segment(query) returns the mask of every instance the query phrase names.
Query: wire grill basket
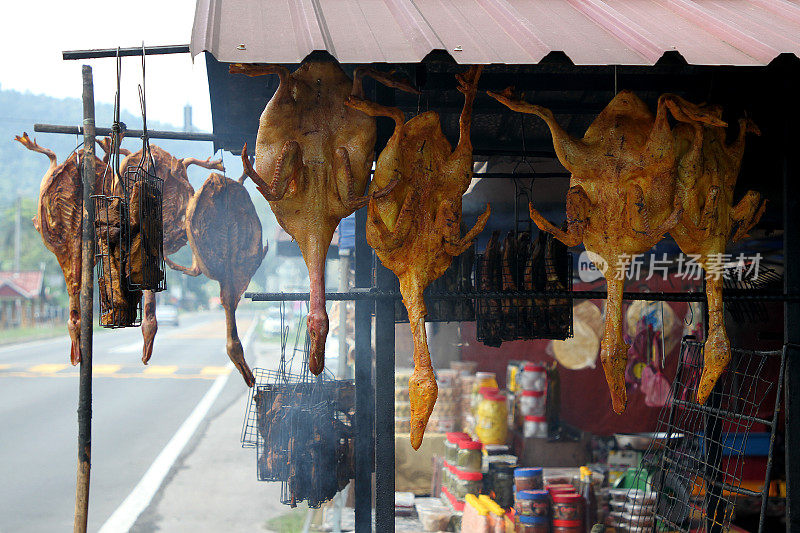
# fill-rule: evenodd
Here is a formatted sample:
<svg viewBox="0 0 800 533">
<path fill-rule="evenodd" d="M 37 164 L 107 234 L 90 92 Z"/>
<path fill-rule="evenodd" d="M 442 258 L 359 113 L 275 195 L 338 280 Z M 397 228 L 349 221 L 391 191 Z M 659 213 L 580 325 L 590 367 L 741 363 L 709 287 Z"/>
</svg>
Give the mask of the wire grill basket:
<svg viewBox="0 0 800 533">
<path fill-rule="evenodd" d="M 768 491 L 757 493 L 742 487 L 744 459 L 754 424 L 761 423 L 773 428 L 769 451 L 771 457 L 780 396 L 779 383 L 769 379 L 775 366 L 780 365 L 779 375 L 783 378 L 783 351 L 732 350 L 732 358 L 705 405 L 698 404 L 694 400 L 703 366 L 703 344 L 687 336 L 681 345 L 681 358 L 668 400 L 660 413 L 656 435 L 644 456 L 633 487 L 627 494 L 628 504 L 634 512 L 626 515 L 625 523 L 617 523 L 618 531 L 649 531 L 653 529 L 686 532 L 697 530 L 712 532 L 729 531 L 733 517 L 735 500 L 740 495 L 761 497 L 764 503 Z M 766 488 L 769 484 L 770 468 L 769 464 L 763 481 Z"/>
<path fill-rule="evenodd" d="M 524 339 L 565 339 L 572 336 L 572 298 L 561 296 L 525 296 L 526 291 L 572 291 L 572 259 L 565 246 L 546 233 L 540 233 L 537 242 L 531 243 L 529 234 L 523 233 L 508 235 L 503 244 L 503 249 L 495 254 L 477 256 L 475 275 L 479 292 L 508 292 L 509 298 L 478 298 L 476 305 L 477 339 L 488 346 L 499 346 L 505 341 Z"/>
</svg>

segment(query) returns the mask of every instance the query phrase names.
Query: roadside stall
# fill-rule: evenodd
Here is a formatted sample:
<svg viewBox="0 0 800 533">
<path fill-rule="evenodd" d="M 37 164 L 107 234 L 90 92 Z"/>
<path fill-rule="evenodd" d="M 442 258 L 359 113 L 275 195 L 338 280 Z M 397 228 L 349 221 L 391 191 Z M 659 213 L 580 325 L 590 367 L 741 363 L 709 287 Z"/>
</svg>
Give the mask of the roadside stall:
<svg viewBox="0 0 800 533">
<path fill-rule="evenodd" d="M 609 5 L 599 2 L 312 2 L 278 3 L 247 0 L 199 0 L 190 46 L 146 50 L 206 56 L 215 148 L 235 153 L 287 234 L 295 240 L 308 268 L 309 292 L 243 292 L 264 253 L 259 225 L 238 223 L 254 216 L 244 188 L 239 211 L 215 210 L 214 194 L 227 195 L 239 183 L 221 176 L 194 196 L 185 222 L 197 264 L 171 267 L 219 280 L 229 317 L 229 353 L 250 389 L 241 443 L 256 450 L 258 480 L 282 482 L 281 502 L 327 508 L 345 486 L 354 506 L 355 531 L 589 532 L 596 523 L 605 531 L 775 531 L 800 531 L 799 460 L 789 452 L 800 444 L 800 427 L 789 418 L 800 398 L 800 273 L 792 262 L 800 256 L 799 179 L 791 127 L 800 116 L 800 7 L 774 1 L 722 5 L 683 1 Z M 302 337 L 288 339 L 283 323 L 280 367 L 250 371 L 237 339 L 234 314 L 240 296 L 259 302 L 308 302 Z M 353 380 L 325 364 L 329 302 L 353 302 Z M 335 292 L 325 286 L 328 248 L 340 222 L 355 219 L 353 285 Z M 237 232 L 224 243 L 203 244 L 203 227 L 223 218 Z M 347 332 L 348 308 L 338 307 L 339 336 Z M 114 56 L 110 50 L 70 53 L 70 58 Z"/>
</svg>

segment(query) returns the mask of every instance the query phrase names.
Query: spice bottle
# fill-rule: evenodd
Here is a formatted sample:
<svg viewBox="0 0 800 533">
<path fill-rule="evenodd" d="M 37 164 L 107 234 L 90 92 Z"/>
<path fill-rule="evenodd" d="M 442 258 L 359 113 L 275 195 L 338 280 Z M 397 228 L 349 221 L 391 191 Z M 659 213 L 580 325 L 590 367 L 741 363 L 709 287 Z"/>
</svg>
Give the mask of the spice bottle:
<svg viewBox="0 0 800 533">
<path fill-rule="evenodd" d="M 592 471 L 587 467 L 583 466 L 580 468 L 581 476 L 582 490 L 581 494 L 584 500 L 584 526 L 586 531 L 590 531 L 592 527 L 597 521 L 597 501 L 592 482 Z"/>
</svg>

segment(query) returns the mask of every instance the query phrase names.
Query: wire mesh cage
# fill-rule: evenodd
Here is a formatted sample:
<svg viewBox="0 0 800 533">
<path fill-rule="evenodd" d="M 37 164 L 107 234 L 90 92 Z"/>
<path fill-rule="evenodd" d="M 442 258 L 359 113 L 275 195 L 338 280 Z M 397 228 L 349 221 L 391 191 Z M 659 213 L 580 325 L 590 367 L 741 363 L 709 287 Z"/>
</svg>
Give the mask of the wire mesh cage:
<svg viewBox="0 0 800 533">
<path fill-rule="evenodd" d="M 477 256 L 475 275 L 478 292 L 509 292 L 508 298 L 478 298 L 476 305 L 477 339 L 490 346 L 499 346 L 504 341 L 523 339 L 565 339 L 572 336 L 572 298 L 559 295 L 530 297 L 523 294 L 530 291 L 557 292 L 572 290 L 572 259 L 565 246 L 547 233 L 540 232 L 536 240 L 532 241 L 528 232 L 510 232 L 499 247 L 487 246 L 486 253 Z"/>
<path fill-rule="evenodd" d="M 718 381 L 706 404 L 697 404 L 694 399 L 703 369 L 703 344 L 687 336 L 681 344 L 681 357 L 668 400 L 660 414 L 656 433 L 628 490 L 625 512 L 611 518 L 618 531 L 694 531 L 721 532 L 730 530 L 737 496 L 753 496 L 762 498 L 762 511 L 768 492 L 772 447 L 780 397 L 780 383 L 783 373 L 783 352 L 733 349 L 730 363 Z M 761 493 L 743 487 L 743 466 L 754 424 L 760 423 L 772 428 L 767 467 Z M 774 382 L 768 370 L 779 364 L 780 380 Z"/>
<path fill-rule="evenodd" d="M 281 482 L 281 502 L 292 507 L 305 500 L 310 507 L 317 507 L 329 500 L 353 478 L 353 426 L 355 386 L 353 380 L 337 380 L 327 371 L 318 376 L 312 376 L 308 369 L 308 340 L 303 318 L 298 325 L 294 346 L 287 360 L 286 351 L 289 328 L 285 326 L 285 307 L 281 304 L 281 359 L 277 370 L 254 369 L 256 384 L 249 396 L 241 435 L 242 447 L 256 447 L 258 480 Z M 292 372 L 296 356 L 300 356 L 300 372 Z M 300 331 L 304 332 L 304 344 L 300 347 Z"/>
<path fill-rule="evenodd" d="M 143 137 L 141 156 L 136 164 L 129 165 L 122 176 L 126 202 L 129 207 L 129 219 L 125 242 L 129 259 L 126 266 L 126 276 L 127 284 L 130 289 L 160 291 L 166 289 L 166 281 L 163 251 L 163 222 L 162 218 L 163 180 L 156 175 L 154 163 L 145 130 Z"/>
</svg>

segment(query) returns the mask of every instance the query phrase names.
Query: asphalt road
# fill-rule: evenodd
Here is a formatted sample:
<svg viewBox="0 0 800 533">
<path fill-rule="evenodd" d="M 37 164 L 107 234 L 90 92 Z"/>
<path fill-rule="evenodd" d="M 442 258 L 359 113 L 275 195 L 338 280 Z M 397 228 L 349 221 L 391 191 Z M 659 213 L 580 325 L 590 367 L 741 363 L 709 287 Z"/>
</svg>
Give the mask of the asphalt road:
<svg viewBox="0 0 800 533">
<path fill-rule="evenodd" d="M 89 530 L 97 531 L 137 484 L 150 465 L 221 373 L 226 372 L 224 318 L 221 311 L 204 315 L 182 316 L 179 328 L 161 325 L 149 367 L 141 364 L 141 332 L 134 328 L 95 333 L 94 340 L 93 419 Z M 0 533 L 16 533 L 72 530 L 77 456 L 77 427 L 78 369 L 69 364 L 66 332 L 61 338 L 0 347 Z M 234 369 L 217 404 L 245 391 L 244 383 Z M 247 330 L 249 317 L 242 313 L 239 319 L 240 336 Z"/>
</svg>

